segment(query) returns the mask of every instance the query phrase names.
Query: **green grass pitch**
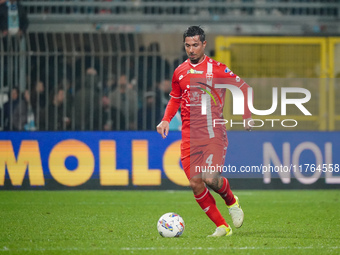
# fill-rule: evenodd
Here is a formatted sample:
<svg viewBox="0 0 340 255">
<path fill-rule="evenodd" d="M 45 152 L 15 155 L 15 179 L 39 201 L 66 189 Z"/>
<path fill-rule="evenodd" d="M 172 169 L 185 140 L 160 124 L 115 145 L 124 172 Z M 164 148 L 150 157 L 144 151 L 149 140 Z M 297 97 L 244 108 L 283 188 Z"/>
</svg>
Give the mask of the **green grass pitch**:
<svg viewBox="0 0 340 255">
<path fill-rule="evenodd" d="M 244 225 L 239 229 L 233 228 L 233 236 L 218 238 L 207 238 L 216 228 L 196 203 L 191 192 L 187 191 L 0 191 L 0 254 L 162 254 L 340 254 L 340 248 L 340 190 L 315 190 L 311 191 L 235 191 L 245 212 Z M 185 221 L 186 227 L 183 235 L 178 238 L 163 238 L 157 233 L 156 225 L 158 218 L 164 213 L 173 211 L 181 215 Z M 215 196 L 219 208 L 229 223 L 232 223 L 226 207 L 219 197 Z"/>
</svg>

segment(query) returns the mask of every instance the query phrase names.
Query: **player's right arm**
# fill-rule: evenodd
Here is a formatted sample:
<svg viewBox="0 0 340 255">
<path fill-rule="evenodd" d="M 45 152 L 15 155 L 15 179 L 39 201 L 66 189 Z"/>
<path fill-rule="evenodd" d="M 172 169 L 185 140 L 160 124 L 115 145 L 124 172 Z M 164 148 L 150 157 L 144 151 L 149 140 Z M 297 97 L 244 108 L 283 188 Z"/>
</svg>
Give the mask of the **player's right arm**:
<svg viewBox="0 0 340 255">
<path fill-rule="evenodd" d="M 157 126 L 157 131 L 160 135 L 161 133 L 161 135 L 163 139 L 167 137 L 169 130 L 169 122 L 167 121 L 161 121 Z"/>
<path fill-rule="evenodd" d="M 172 118 L 174 117 L 178 110 L 180 105 L 181 99 L 179 99 L 171 97 L 166 108 L 164 116 L 162 120 L 157 126 L 157 132 L 162 135 L 163 140 L 168 135 L 169 129 L 169 124 Z"/>
<path fill-rule="evenodd" d="M 162 135 L 163 139 L 167 137 L 169 130 L 169 124 L 171 120 L 176 114 L 180 106 L 182 92 L 177 78 L 176 71 L 175 72 L 172 79 L 172 90 L 170 94 L 171 97 L 168 103 L 162 120 L 157 126 L 157 132 Z"/>
</svg>

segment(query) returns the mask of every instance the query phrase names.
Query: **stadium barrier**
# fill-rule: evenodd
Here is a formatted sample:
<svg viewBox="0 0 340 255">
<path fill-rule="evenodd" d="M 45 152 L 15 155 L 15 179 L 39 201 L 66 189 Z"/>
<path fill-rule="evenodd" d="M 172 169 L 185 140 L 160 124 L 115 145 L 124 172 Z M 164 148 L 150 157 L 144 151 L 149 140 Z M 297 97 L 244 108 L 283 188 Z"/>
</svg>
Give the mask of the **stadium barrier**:
<svg viewBox="0 0 340 255">
<path fill-rule="evenodd" d="M 187 189 L 188 183 L 180 163 L 180 132 L 171 132 L 167 138 L 163 140 L 157 132 L 133 132 L 0 132 L 0 190 L 34 190 L 57 189 Z M 229 147 L 224 166 L 212 166 L 208 170 L 201 168 L 203 172 L 220 170 L 224 176 L 229 177 L 233 189 L 256 189 L 297 188 L 301 189 L 320 188 L 340 188 L 340 160 L 337 156 L 340 152 L 340 132 L 247 132 L 229 131 Z"/>
</svg>

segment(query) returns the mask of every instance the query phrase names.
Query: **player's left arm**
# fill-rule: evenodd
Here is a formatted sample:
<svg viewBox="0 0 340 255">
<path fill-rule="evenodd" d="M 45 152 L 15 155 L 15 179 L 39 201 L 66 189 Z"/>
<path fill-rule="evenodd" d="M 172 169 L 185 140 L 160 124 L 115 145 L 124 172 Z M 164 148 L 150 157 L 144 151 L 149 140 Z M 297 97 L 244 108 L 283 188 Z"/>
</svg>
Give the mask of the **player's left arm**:
<svg viewBox="0 0 340 255">
<path fill-rule="evenodd" d="M 251 112 L 249 109 L 248 104 L 248 89 L 250 86 L 242 79 L 231 71 L 226 65 L 220 63 L 219 68 L 219 75 L 220 75 L 225 78 L 231 79 L 233 80 L 232 84 L 233 84 L 239 88 L 240 88 L 244 96 L 244 113 L 243 118 L 245 122 L 244 126 L 246 131 L 251 131 L 252 127 L 253 127 L 254 123 L 252 119 Z"/>
<path fill-rule="evenodd" d="M 239 88 L 240 88 L 244 96 L 244 113 L 243 118 L 245 122 L 245 127 L 244 125 L 245 130 L 250 131 L 251 131 L 252 128 L 254 124 L 254 121 L 252 120 L 251 111 L 249 110 L 248 103 L 248 88 L 250 87 L 246 82 L 241 79 L 240 81 L 240 85 L 241 84 Z M 253 96 L 252 94 L 251 96 Z"/>
</svg>

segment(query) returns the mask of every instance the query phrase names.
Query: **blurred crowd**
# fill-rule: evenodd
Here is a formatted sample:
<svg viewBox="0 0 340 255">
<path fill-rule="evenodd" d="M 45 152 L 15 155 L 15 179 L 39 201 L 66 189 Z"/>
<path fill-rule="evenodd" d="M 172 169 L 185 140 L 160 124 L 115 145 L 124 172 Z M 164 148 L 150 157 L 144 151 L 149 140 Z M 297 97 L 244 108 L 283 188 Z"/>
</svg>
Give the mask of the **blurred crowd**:
<svg viewBox="0 0 340 255">
<path fill-rule="evenodd" d="M 158 83 L 156 90 L 149 90 L 142 93 L 134 84 L 130 82 L 125 74 L 121 74 L 117 79 L 111 74 L 103 83 L 99 81 L 98 72 L 95 68 L 90 67 L 86 69 L 86 73 L 83 84 L 78 86 L 73 86 L 69 80 L 63 80 L 57 87 L 51 88 L 47 88 L 43 81 L 39 80 L 32 85 L 30 90 L 28 89 L 21 91 L 19 87 L 12 87 L 8 94 L 8 100 L 0 110 L 0 118 L 3 112 L 3 130 L 9 130 L 97 130 L 154 130 L 157 124 L 161 119 L 171 91 L 171 83 L 169 79 L 164 79 Z"/>
<path fill-rule="evenodd" d="M 77 41 L 77 57 L 67 57 L 68 51 L 65 47 L 75 42 L 70 38 L 65 39 L 66 45 L 62 43 L 51 34 L 49 38 L 36 34 L 25 34 L 28 27 L 27 15 L 19 0 L 0 0 L 0 45 L 2 50 L 0 65 L 0 129 L 5 130 L 101 130 L 154 130 L 157 124 L 161 119 L 171 91 L 170 72 L 170 64 L 160 56 L 158 43 L 152 43 L 146 48 L 140 47 L 137 53 L 132 36 L 120 36 L 110 39 L 115 52 L 103 59 L 95 55 L 90 41 L 85 38 L 89 35 L 83 36 L 81 40 L 86 40 L 86 46 L 81 47 L 82 42 Z M 126 55 L 122 57 L 117 57 L 118 52 L 128 50 L 137 54 L 137 58 Z M 45 52 L 49 57 L 40 57 L 38 52 Z M 28 46 L 30 51 L 38 54 L 26 55 Z M 180 129 L 180 122 L 175 128 Z M 114 48 L 119 44 L 121 49 Z M 23 76 L 24 81 L 17 77 Z M 58 45 L 56 49 L 52 47 Z"/>
<path fill-rule="evenodd" d="M 95 56 L 89 52 L 80 54 L 75 57 L 67 57 L 60 49 L 60 54 L 47 57 L 29 56 L 27 63 L 25 86 L 20 85 L 15 76 L 18 72 L 10 68 L 9 62 L 15 58 L 15 54 L 11 56 L 4 56 L 4 65 L 0 72 L 3 77 L 4 84 L 0 86 L 3 92 L 7 91 L 7 100 L 2 100 L 4 103 L 2 109 L 0 103 L 0 128 L 4 130 L 140 130 L 154 130 L 161 119 L 168 101 L 171 88 L 170 70 L 174 69 L 185 57 L 176 60 L 171 65 L 162 57 L 157 43 L 151 43 L 146 49 L 142 47 L 135 53 L 137 57 L 132 58 L 127 55 L 118 58 L 114 57 L 112 51 L 105 59 Z M 179 130 L 181 126 L 180 120 L 171 124 L 173 130 Z M 3 36 L 3 41 L 9 38 Z M 33 39 L 29 35 L 27 40 Z M 123 39 L 120 43 L 126 43 Z"/>
</svg>

